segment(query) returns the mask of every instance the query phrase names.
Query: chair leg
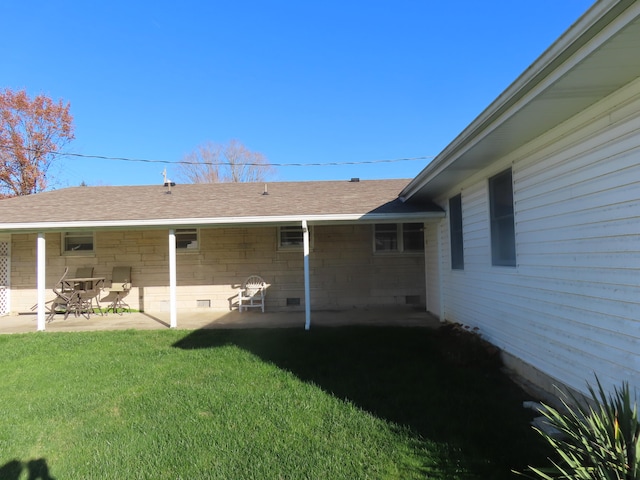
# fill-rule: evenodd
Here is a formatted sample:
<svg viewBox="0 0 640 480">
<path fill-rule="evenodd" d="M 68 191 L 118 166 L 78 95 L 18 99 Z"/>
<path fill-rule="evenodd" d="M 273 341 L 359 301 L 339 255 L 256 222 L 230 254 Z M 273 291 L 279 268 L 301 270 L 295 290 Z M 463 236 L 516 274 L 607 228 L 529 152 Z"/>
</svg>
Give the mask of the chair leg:
<svg viewBox="0 0 640 480">
<path fill-rule="evenodd" d="M 106 312 L 108 313 L 109 310 L 112 310 L 116 314 L 122 315 L 126 309 L 127 310 L 130 311 L 130 307 L 122 298 L 118 293 L 113 302 L 107 307 Z"/>
<path fill-rule="evenodd" d="M 96 304 L 99 312 L 101 316 L 105 315 L 103 314 L 100 302 L 97 296 L 93 298 L 92 297 L 91 304 L 92 313 L 95 313 L 93 307 L 93 300 L 95 299 Z"/>
</svg>

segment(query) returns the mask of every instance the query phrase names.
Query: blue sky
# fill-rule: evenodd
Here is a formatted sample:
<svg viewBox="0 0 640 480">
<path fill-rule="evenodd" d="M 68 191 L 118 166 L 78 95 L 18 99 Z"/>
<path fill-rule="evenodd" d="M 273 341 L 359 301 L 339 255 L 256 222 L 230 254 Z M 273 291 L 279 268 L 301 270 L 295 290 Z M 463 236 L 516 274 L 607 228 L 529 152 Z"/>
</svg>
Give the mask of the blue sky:
<svg viewBox="0 0 640 480">
<path fill-rule="evenodd" d="M 262 152 L 273 164 L 359 162 L 435 156 L 594 3 L 590 0 L 413 1 L 290 1 L 104 1 L 39 0 L 27 2 L 7 1 L 0 3 L 0 88 L 25 89 L 32 95 L 41 93 L 70 102 L 77 136 L 66 150 L 81 154 L 176 162 L 205 141 L 223 143 L 235 138 L 254 151 Z M 59 160 L 49 173 L 55 188 L 79 185 L 129 185 L 161 183 L 163 168 L 175 177 L 176 165 L 81 158 Z M 391 163 L 329 166 L 278 167 L 273 180 L 302 180 L 412 178 L 428 163 L 428 159 Z"/>
</svg>

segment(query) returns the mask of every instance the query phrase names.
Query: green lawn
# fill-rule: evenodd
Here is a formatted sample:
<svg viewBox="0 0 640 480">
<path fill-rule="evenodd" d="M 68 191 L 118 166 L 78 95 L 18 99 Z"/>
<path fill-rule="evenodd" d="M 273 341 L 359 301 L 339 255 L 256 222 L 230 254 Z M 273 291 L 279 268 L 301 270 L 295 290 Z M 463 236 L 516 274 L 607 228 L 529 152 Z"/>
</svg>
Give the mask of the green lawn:
<svg viewBox="0 0 640 480">
<path fill-rule="evenodd" d="M 0 336 L 0 479 L 294 479 L 511 479 L 510 469 L 542 462 L 542 444 L 529 425 L 530 415 L 521 406 L 523 396 L 500 372 L 496 365 L 475 353 L 470 362 L 451 362 L 450 346 L 440 334 L 425 328 L 355 328 L 280 329 L 182 331 L 178 330 L 77 333 L 39 333 Z"/>
</svg>

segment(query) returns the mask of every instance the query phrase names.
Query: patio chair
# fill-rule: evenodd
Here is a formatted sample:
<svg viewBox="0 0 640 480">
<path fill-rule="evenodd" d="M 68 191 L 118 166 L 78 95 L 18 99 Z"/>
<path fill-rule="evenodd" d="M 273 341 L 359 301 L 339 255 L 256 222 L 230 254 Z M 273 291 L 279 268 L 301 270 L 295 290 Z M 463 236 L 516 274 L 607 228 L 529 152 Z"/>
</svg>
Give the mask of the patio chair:
<svg viewBox="0 0 640 480">
<path fill-rule="evenodd" d="M 131 267 L 114 267 L 112 271 L 112 281 L 111 285 L 108 289 L 110 293 L 116 293 L 112 301 L 106 309 L 107 314 L 111 310 L 115 313 L 122 314 L 125 310 L 130 311 L 130 306 L 122 299 L 128 294 L 131 289 Z"/>
<path fill-rule="evenodd" d="M 68 267 L 66 267 L 62 276 L 52 289 L 55 296 L 54 299 L 49 302 L 50 306 L 47 318 L 46 317 L 47 323 L 51 321 L 57 313 L 64 313 L 64 319 L 66 320 L 71 312 L 72 313 L 77 316 L 79 311 L 80 303 L 79 293 L 72 289 L 70 290 L 65 288 L 66 284 L 64 280 L 68 273 Z"/>
<path fill-rule="evenodd" d="M 74 285 L 74 289 L 79 293 L 80 309 L 80 313 L 87 317 L 97 309 L 101 316 L 103 314 L 100 302 L 100 295 L 102 290 L 103 282 L 85 281 L 87 282 L 76 282 Z M 76 278 L 93 278 L 93 267 L 81 267 L 76 270 Z"/>
<path fill-rule="evenodd" d="M 79 267 L 76 270 L 75 278 L 89 278 L 93 277 L 93 267 Z M 91 290 L 93 287 L 92 282 L 78 282 L 74 285 L 74 289 L 79 290 Z"/>
<path fill-rule="evenodd" d="M 265 311 L 265 300 L 267 284 L 260 276 L 255 275 L 251 275 L 243 282 L 238 295 L 238 307 L 240 312 L 249 308 L 261 308 L 263 314 Z"/>
</svg>

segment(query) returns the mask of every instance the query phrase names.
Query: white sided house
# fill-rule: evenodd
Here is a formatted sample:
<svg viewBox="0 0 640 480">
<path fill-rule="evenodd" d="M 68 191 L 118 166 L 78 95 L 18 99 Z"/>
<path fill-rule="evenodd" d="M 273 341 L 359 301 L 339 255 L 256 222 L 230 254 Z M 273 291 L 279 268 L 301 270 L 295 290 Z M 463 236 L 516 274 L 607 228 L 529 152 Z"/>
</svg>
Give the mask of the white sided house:
<svg viewBox="0 0 640 480">
<path fill-rule="evenodd" d="M 420 304 L 443 320 L 477 328 L 481 335 L 501 349 L 509 365 L 541 386 L 562 385 L 584 392 L 596 373 L 607 390 L 625 380 L 640 389 L 640 2 L 629 0 L 599 0 L 413 180 L 194 185 L 130 187 L 79 187 L 0 201 L 0 301 L 0 311 L 22 312 L 37 304 L 39 329 L 44 329 L 45 301 L 64 268 L 93 267 L 95 275 L 108 277 L 114 266 L 132 266 L 132 288 L 128 302 L 134 309 L 171 311 L 171 326 L 176 326 L 178 312 L 196 308 L 229 309 L 239 282 L 251 274 L 261 275 L 268 282 L 267 306 L 269 310 L 304 309 L 307 328 L 311 310 Z"/>
<path fill-rule="evenodd" d="M 596 374 L 608 390 L 624 381 L 640 389 L 640 2 L 607 0 L 597 2 L 400 193 L 406 202 L 433 201 L 447 211 L 447 219 L 427 226 L 427 308 L 442 319 L 473 327 L 503 351 L 509 364 L 540 384 L 559 384 L 584 392 Z"/>
</svg>

